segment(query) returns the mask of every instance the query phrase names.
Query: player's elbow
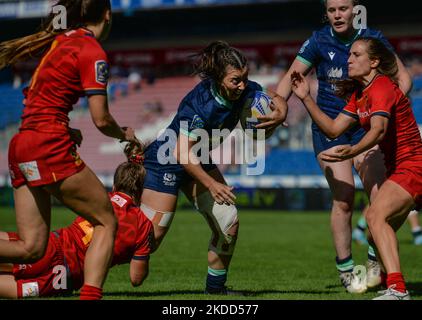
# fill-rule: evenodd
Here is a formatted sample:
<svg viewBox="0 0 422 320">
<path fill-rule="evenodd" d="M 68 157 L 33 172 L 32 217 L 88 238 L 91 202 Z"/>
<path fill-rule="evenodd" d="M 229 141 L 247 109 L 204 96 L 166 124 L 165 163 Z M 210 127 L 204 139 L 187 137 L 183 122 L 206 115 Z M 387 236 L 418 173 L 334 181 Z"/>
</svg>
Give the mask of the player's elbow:
<svg viewBox="0 0 422 320">
<path fill-rule="evenodd" d="M 110 123 L 107 117 L 105 116 L 103 117 L 93 118 L 94 125 L 101 131 L 103 131 L 107 129 L 110 125 Z"/>
<path fill-rule="evenodd" d="M 144 282 L 147 277 L 149 273 L 147 270 L 145 273 L 139 274 L 135 276 L 131 277 L 131 283 L 133 287 L 139 287 Z"/>
</svg>

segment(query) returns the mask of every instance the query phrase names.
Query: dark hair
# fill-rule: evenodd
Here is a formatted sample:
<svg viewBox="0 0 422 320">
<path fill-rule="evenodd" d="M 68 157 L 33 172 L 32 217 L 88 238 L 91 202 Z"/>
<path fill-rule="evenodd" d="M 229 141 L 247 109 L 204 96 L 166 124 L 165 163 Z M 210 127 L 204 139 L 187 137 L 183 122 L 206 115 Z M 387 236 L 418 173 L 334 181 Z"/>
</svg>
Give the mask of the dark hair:
<svg viewBox="0 0 422 320">
<path fill-rule="evenodd" d="M 238 50 L 229 46 L 226 42 L 220 41 L 216 41 L 211 43 L 205 48 L 198 53 L 192 56 L 196 60 L 194 64 L 194 74 L 199 76 L 202 79 L 211 79 L 218 83 L 220 83 L 226 74 L 226 70 L 227 66 L 231 66 L 236 69 L 244 69 L 247 65 L 247 60 L 243 54 Z"/>
<path fill-rule="evenodd" d="M 394 53 L 389 49 L 385 45 L 382 41 L 376 38 L 370 37 L 364 37 L 354 41 L 356 42 L 361 41 L 367 43 L 367 52 L 370 60 L 375 60 L 375 59 L 379 60 L 379 64 L 377 68 L 376 67 L 378 73 L 385 75 L 389 77 L 395 82 L 397 82 L 397 78 L 398 68 L 396 57 Z M 356 80 L 352 79 L 347 79 L 335 82 L 337 89 L 336 94 L 344 99 L 348 99 L 354 91 L 359 90 L 363 88 L 361 83 Z"/>
<path fill-rule="evenodd" d="M 124 152 L 129 161 L 120 164 L 117 168 L 114 175 L 114 181 L 113 183 L 115 191 L 122 192 L 127 194 L 134 198 L 135 202 L 139 202 L 143 190 L 143 186 L 146 173 L 146 171 L 143 165 L 144 156 L 144 146 L 139 142 L 129 142 L 126 146 Z"/>
<path fill-rule="evenodd" d="M 111 9 L 111 5 L 110 0 L 58 0 L 55 6 L 61 5 L 66 8 L 67 30 L 59 29 L 55 29 L 53 23 L 56 16 L 52 11 L 42 25 L 39 32 L 31 35 L 16 39 L 7 41 L 0 43 L 0 69 L 24 59 L 28 58 L 40 52 L 52 43 L 57 35 L 90 23 L 95 24 L 100 23 L 104 17 L 105 12 Z"/>
</svg>

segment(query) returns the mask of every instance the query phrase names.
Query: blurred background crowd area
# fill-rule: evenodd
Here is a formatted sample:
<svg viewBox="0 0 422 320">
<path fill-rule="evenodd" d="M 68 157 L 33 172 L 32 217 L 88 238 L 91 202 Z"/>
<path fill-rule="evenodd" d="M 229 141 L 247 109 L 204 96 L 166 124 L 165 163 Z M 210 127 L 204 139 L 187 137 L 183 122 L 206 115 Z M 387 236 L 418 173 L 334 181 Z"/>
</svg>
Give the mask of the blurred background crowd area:
<svg viewBox="0 0 422 320">
<path fill-rule="evenodd" d="M 238 48 L 249 58 L 250 78 L 273 90 L 294 59 L 303 42 L 316 30 L 324 25 L 324 8 L 320 1 L 278 0 L 113 0 L 113 27 L 109 39 L 103 44 L 108 54 L 110 62 L 109 102 L 111 111 L 122 125 L 133 126 L 137 131 L 137 135 L 147 141 L 155 138 L 159 129 L 164 128 L 176 111 L 183 96 L 200 80 L 192 76 L 192 66 L 190 56 L 214 40 L 223 40 Z M 422 125 L 422 14 L 412 9 L 412 1 L 405 1 L 401 4 L 370 0 L 361 2 L 367 9 L 369 26 L 382 31 L 392 44 L 413 77 L 414 85 L 411 94 L 412 104 L 418 123 Z M 304 108 L 294 96 L 289 99 L 288 128 L 280 127 L 267 142 L 266 174 L 302 175 L 307 174 L 321 175 L 312 151 L 311 121 Z M 7 149 L 10 139 L 18 129 L 22 107 L 22 89 L 30 80 L 31 75 L 38 62 L 39 56 L 0 71 L 0 185 L 7 182 Z M 82 130 L 85 140 L 80 150 L 81 156 L 97 173 L 108 177 L 123 158 L 121 145 L 102 136 L 91 123 L 86 100 L 82 97 L 72 114 L 71 125 Z M 51 1 L 0 1 L 0 41 L 26 35 L 36 30 Z M 228 174 L 241 174 L 238 166 L 225 165 L 221 167 Z M 310 73 L 313 95 L 317 92 L 316 74 Z M 284 161 L 280 167 L 280 156 Z"/>
</svg>

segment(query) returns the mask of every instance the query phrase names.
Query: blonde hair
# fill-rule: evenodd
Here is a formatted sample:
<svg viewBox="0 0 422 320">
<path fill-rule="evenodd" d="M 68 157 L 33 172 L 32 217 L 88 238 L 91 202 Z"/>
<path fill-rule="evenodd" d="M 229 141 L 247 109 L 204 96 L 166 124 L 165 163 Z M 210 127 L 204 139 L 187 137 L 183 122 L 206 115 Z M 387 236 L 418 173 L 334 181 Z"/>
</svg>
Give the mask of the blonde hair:
<svg viewBox="0 0 422 320">
<path fill-rule="evenodd" d="M 111 5 L 110 0 L 59 0 L 56 4 L 56 6 L 60 5 L 66 8 L 67 27 L 65 30 L 61 29 L 55 29 L 53 23 L 56 16 L 52 11 L 41 27 L 41 31 L 34 34 L 11 40 L 0 43 L 0 70 L 8 65 L 12 65 L 21 60 L 27 59 L 41 52 L 54 41 L 55 37 L 60 34 L 79 27 L 89 23 L 100 23 L 104 17 L 106 10 L 111 10 Z"/>
</svg>

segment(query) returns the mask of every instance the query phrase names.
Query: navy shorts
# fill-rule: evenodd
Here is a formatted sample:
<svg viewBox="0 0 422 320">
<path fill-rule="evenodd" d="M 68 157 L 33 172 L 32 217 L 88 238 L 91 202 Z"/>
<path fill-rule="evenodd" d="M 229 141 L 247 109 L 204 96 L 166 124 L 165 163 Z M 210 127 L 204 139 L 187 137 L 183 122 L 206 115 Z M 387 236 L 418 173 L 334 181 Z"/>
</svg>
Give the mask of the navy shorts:
<svg viewBox="0 0 422 320">
<path fill-rule="evenodd" d="M 144 166 L 146 170 L 146 175 L 144 183 L 144 189 L 148 189 L 163 193 L 172 194 L 177 196 L 180 188 L 185 185 L 191 182 L 193 179 L 185 170 L 182 165 L 176 164 L 160 164 L 157 157 L 158 147 L 156 143 L 153 143 L 148 146 L 145 152 L 145 157 Z M 212 163 L 208 164 L 201 164 L 202 168 L 207 172 L 217 168 L 215 164 Z"/>
<path fill-rule="evenodd" d="M 316 124 L 312 123 L 312 133 L 314 150 L 315 156 L 324 151 L 338 145 L 354 145 L 358 143 L 363 137 L 366 133 L 364 129 L 358 126 L 354 127 L 347 131 L 343 134 L 335 139 L 330 139 L 323 133 L 321 131 Z"/>
</svg>

